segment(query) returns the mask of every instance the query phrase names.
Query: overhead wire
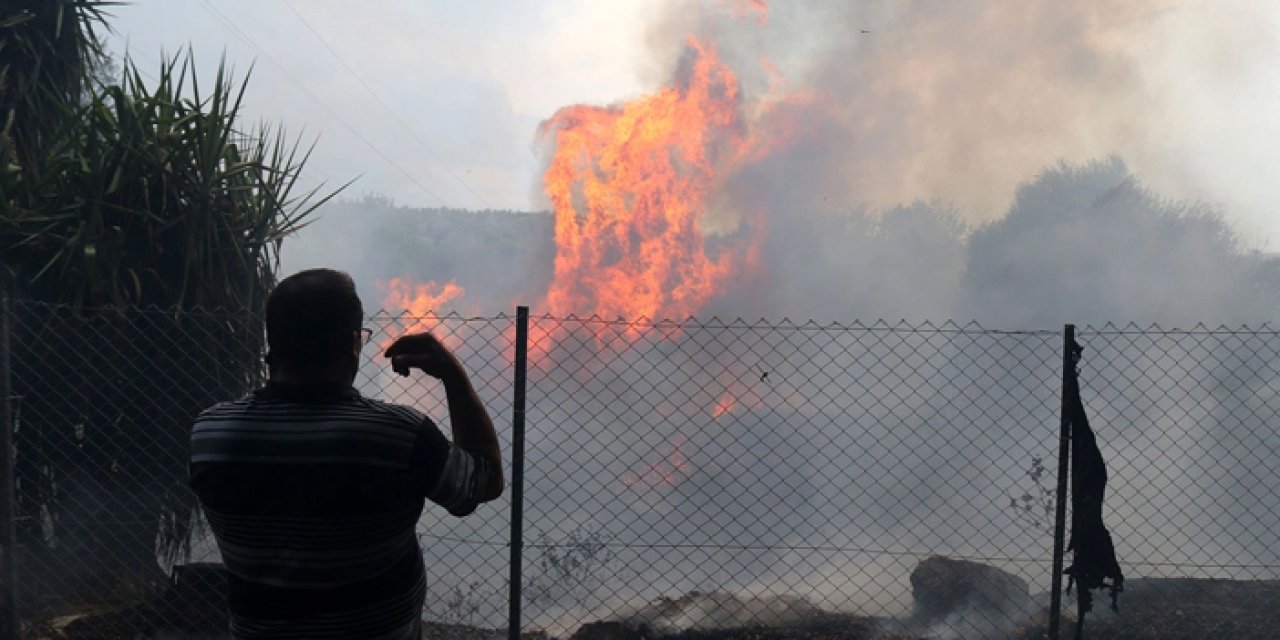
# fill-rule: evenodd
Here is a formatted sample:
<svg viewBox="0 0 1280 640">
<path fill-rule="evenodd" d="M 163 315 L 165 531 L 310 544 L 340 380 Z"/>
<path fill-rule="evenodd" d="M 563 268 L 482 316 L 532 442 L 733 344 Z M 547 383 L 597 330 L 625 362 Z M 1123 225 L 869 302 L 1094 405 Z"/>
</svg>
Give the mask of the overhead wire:
<svg viewBox="0 0 1280 640">
<path fill-rule="evenodd" d="M 416 131 L 397 114 L 334 49 L 328 42 L 293 5 L 292 0 L 285 0 L 285 4 L 301 23 L 362 87 L 368 95 L 372 98 L 412 137 L 417 141 L 432 160 L 460 185 L 479 201 L 486 208 L 490 208 L 489 203 L 469 184 L 448 167 L 425 140 L 418 135 Z"/>
<path fill-rule="evenodd" d="M 382 160 L 401 174 L 408 180 L 443 206 L 450 206 L 447 202 L 433 190 L 429 188 L 393 160 L 364 136 L 351 124 L 317 96 L 293 75 L 283 64 L 279 62 L 264 48 L 259 45 L 246 33 L 239 28 L 207 0 L 199 0 L 206 10 L 229 28 L 241 39 L 257 51 L 282 72 L 288 80 L 372 151 Z"/>
<path fill-rule="evenodd" d="M 134 68 L 146 79 L 159 85 L 160 80 L 158 76 L 148 71 L 146 67 L 138 66 L 137 61 L 140 60 L 144 63 L 158 69 L 166 63 L 162 62 L 168 57 L 162 52 L 159 60 L 139 50 L 132 49 L 130 40 L 127 36 L 124 41 L 124 59 L 134 63 Z M 314 176 L 318 175 L 321 185 L 336 181 L 328 174 L 320 169 L 312 167 L 307 172 Z"/>
<path fill-rule="evenodd" d="M 160 66 L 150 55 L 140 52 L 132 51 L 130 39 L 126 36 L 124 40 L 124 59 L 121 63 L 121 67 L 120 71 L 123 72 L 125 63 L 134 61 L 140 56 L 146 64 Z M 133 65 L 143 77 L 153 82 L 158 83 L 159 79 L 149 71 L 142 67 L 137 66 L 136 61 Z"/>
</svg>

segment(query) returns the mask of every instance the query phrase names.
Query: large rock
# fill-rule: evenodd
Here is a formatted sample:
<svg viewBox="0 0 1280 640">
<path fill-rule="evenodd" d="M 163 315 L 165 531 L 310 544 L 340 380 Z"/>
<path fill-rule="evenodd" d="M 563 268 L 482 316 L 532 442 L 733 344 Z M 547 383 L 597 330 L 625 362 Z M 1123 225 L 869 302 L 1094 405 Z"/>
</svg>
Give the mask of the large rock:
<svg viewBox="0 0 1280 640">
<path fill-rule="evenodd" d="M 658 636 L 653 630 L 643 623 L 627 621 L 610 620 L 585 623 L 572 635 L 570 640 L 649 640 Z"/>
<path fill-rule="evenodd" d="M 985 619 L 1000 626 L 1004 623 L 1018 621 L 1025 617 L 1030 605 L 1027 583 L 1020 578 L 995 567 L 970 561 L 956 560 L 940 556 L 931 556 L 920 563 L 910 576 L 917 620 L 925 625 L 963 618 Z"/>
</svg>

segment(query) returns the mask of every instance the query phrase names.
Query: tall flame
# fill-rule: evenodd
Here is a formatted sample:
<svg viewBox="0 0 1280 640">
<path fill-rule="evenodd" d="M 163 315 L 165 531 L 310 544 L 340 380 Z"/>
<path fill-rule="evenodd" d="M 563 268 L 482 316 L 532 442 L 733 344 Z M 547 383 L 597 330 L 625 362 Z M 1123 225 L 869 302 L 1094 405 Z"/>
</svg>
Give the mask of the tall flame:
<svg viewBox="0 0 1280 640">
<path fill-rule="evenodd" d="M 744 164 L 760 159 L 795 127 L 777 126 L 754 133 L 752 124 L 781 100 L 773 88 L 755 104 L 745 105 L 739 80 L 710 44 L 690 38 L 675 81 L 651 94 L 608 107 L 579 105 L 562 108 L 539 126 L 538 137 L 551 152 L 542 182 L 554 209 L 556 254 L 553 277 L 542 306 L 551 317 L 596 316 L 609 320 L 681 320 L 694 315 L 732 278 L 749 269 L 761 239 L 758 233 L 735 233 L 732 222 L 717 220 L 715 235 L 703 223 L 709 208 Z M 644 461 L 620 477 L 624 487 L 674 488 L 696 471 L 679 436 L 657 458 Z M 386 304 L 419 315 L 463 294 L 461 286 L 390 282 Z M 751 406 L 751 395 L 739 388 L 728 389 L 710 411 L 713 420 L 738 411 L 741 397 Z M 764 0 L 738 0 L 739 16 L 755 15 L 760 23 L 768 12 Z M 559 329 L 539 329 L 530 349 L 545 354 Z M 636 325 L 597 340 L 603 343 L 630 342 L 643 331 Z M 776 86 L 780 75 L 766 61 L 764 68 Z M 740 215 L 747 227 L 753 227 L 749 215 Z M 411 329 L 433 329 L 431 322 Z"/>
<path fill-rule="evenodd" d="M 796 125 L 771 117 L 777 105 L 804 98 L 781 91 L 781 74 L 766 60 L 761 62 L 770 81 L 769 90 L 751 102 L 744 99 L 740 81 L 710 43 L 690 37 L 672 83 L 653 92 L 609 107 L 579 105 L 562 108 L 538 127 L 538 140 L 550 152 L 542 184 L 554 210 L 555 272 L 539 310 L 557 318 L 594 316 L 609 320 L 682 320 L 698 314 L 729 280 L 751 270 L 762 239 L 755 211 L 723 208 L 729 200 L 727 184 L 745 165 L 759 160 L 791 138 Z M 384 304 L 389 308 L 432 309 L 463 292 L 456 285 L 416 285 L 394 280 Z M 767 6 L 763 0 L 732 0 L 740 16 L 767 16 Z M 618 333 L 599 338 L 599 344 L 633 341 L 643 330 L 631 324 Z M 550 348 L 559 330 L 546 330 L 534 346 L 541 353 Z M 714 217 L 707 216 L 713 202 L 719 206 Z"/>
<path fill-rule="evenodd" d="M 654 93 L 612 107 L 572 106 L 560 110 L 540 126 L 539 136 L 554 145 L 554 152 L 544 176 L 544 187 L 555 209 L 556 255 L 553 280 L 546 297 L 546 308 L 552 315 L 592 314 L 609 319 L 682 319 L 695 313 L 740 265 L 733 250 L 710 251 L 701 221 L 709 200 L 735 165 L 748 156 L 751 143 L 742 111 L 739 81 L 730 68 L 718 61 L 714 47 L 690 38 L 683 79 Z"/>
</svg>

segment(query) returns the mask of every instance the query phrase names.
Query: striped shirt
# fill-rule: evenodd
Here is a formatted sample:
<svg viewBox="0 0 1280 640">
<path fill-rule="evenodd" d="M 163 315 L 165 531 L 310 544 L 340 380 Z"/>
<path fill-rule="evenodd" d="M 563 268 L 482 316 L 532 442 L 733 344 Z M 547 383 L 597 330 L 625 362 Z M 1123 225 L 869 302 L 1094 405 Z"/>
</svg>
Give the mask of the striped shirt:
<svg viewBox="0 0 1280 640">
<path fill-rule="evenodd" d="M 486 489 L 487 460 L 452 445 L 426 416 L 412 408 L 364 398 L 351 386 L 292 386 L 273 383 L 241 400 L 217 404 L 199 415 L 192 430 L 190 480 L 215 537 L 229 575 L 228 598 L 234 638 L 417 638 L 426 591 L 425 570 L 414 530 L 427 498 L 459 517 L 473 512 Z"/>
</svg>

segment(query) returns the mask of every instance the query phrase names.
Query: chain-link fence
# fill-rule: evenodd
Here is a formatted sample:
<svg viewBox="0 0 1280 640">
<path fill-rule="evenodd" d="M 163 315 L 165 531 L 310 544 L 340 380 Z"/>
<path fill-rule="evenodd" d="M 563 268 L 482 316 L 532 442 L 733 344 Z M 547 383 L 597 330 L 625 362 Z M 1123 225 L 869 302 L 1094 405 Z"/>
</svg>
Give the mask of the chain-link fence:
<svg viewBox="0 0 1280 640">
<path fill-rule="evenodd" d="M 130 637 L 129 630 L 148 628 L 152 618 L 188 621 L 196 627 L 210 627 L 226 617 L 219 609 L 200 606 L 198 602 L 167 602 L 161 597 L 170 578 L 170 568 L 184 556 L 191 531 L 194 500 L 185 485 L 191 418 L 217 400 L 237 396 L 261 380 L 262 323 L 242 315 L 218 313 L 175 314 L 161 309 L 75 312 L 64 307 L 18 302 L 9 306 L 10 417 L 15 454 L 13 467 L 16 603 L 28 637 L 57 637 L 62 631 L 77 632 L 74 616 L 101 614 L 91 629 L 79 637 Z M 182 585 L 203 593 L 218 591 L 218 586 L 197 584 L 202 576 Z"/>
<path fill-rule="evenodd" d="M 726 322 L 638 323 L 543 317 L 530 320 L 524 472 L 503 498 L 460 520 L 427 510 L 419 526 L 430 590 L 425 618 L 432 633 L 506 633 L 512 592 L 522 607 L 521 631 L 584 639 L 715 633 L 715 629 L 806 629 L 832 637 L 1042 638 L 1052 575 L 1063 335 L 1056 331 L 991 331 L 972 325 L 838 325 Z M 261 322 L 243 315 L 155 310 L 91 313 L 17 301 L 10 306 L 11 414 L 16 453 L 17 603 L 25 638 L 216 637 L 225 624 L 217 550 L 195 519 L 185 482 L 188 432 L 194 414 L 216 401 L 240 396 L 263 381 Z M 1111 473 L 1105 516 L 1128 580 L 1117 617 L 1099 600 L 1088 637 L 1269 637 L 1280 624 L 1280 539 L 1280 427 L 1280 336 L 1271 330 L 1174 331 L 1107 327 L 1081 330 L 1083 395 Z M 376 335 L 356 384 L 364 394 L 420 407 L 449 432 L 443 388 L 426 378 L 393 376 L 377 353 L 404 331 L 431 329 L 459 354 L 497 425 L 510 464 L 516 318 L 370 317 Z M 511 495 L 522 487 L 522 578 L 511 589 Z"/>
<path fill-rule="evenodd" d="M 1280 623 L 1280 332 L 1269 328 L 1169 330 L 1110 326 L 1080 331 L 1078 338 L 1085 349 L 1080 371 L 1082 393 L 1107 461 L 1110 477 L 1105 512 L 1127 580 L 1117 616 L 1101 605 L 1086 625 L 1094 638 L 1105 630 L 1137 638 L 1274 638 Z"/>
<path fill-rule="evenodd" d="M 1028 518 L 1011 507 L 1011 498 L 1029 491 L 1027 471 L 1056 450 L 1059 333 L 998 333 L 960 326 L 841 326 L 720 322 L 648 325 L 540 319 L 530 333 L 549 336 L 547 351 L 531 363 L 526 517 L 529 524 L 529 623 L 561 634 L 600 617 L 639 620 L 662 633 L 697 626 L 775 626 L 801 622 L 821 612 L 856 612 L 865 616 L 909 618 L 913 608 L 911 576 L 922 560 L 935 555 L 993 565 L 1042 591 L 1047 589 L 1052 542 L 1039 511 Z M 930 615 L 929 625 L 986 624 Z"/>
</svg>

